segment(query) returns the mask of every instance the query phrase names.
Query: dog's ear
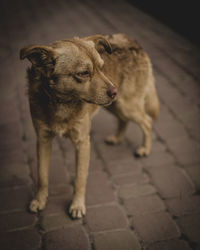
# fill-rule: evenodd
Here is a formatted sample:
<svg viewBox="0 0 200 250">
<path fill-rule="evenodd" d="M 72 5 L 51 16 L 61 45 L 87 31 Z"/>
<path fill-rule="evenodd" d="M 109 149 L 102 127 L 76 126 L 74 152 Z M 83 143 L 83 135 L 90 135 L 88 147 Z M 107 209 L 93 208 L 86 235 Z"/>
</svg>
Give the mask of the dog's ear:
<svg viewBox="0 0 200 250">
<path fill-rule="evenodd" d="M 105 51 L 110 54 L 112 53 L 112 48 L 110 44 L 106 38 L 104 36 L 100 35 L 94 35 L 96 36 L 91 36 L 86 38 L 86 40 L 89 40 L 94 42 L 96 50 L 100 53 L 103 53 Z"/>
<path fill-rule="evenodd" d="M 53 49 L 51 47 L 45 46 L 30 45 L 25 47 L 20 50 L 20 59 L 22 60 L 26 58 L 35 66 L 41 67 L 49 65 L 54 65 L 55 63 L 55 53 Z"/>
</svg>

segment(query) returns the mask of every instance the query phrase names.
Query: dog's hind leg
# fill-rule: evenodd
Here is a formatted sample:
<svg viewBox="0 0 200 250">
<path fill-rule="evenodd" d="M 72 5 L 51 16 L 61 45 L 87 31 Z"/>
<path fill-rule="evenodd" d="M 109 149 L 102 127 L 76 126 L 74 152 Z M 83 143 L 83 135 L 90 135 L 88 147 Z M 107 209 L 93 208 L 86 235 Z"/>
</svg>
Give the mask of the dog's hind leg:
<svg viewBox="0 0 200 250">
<path fill-rule="evenodd" d="M 120 143 L 123 139 L 125 135 L 126 130 L 128 122 L 126 121 L 121 120 L 118 116 L 117 118 L 118 122 L 118 126 L 117 131 L 115 135 L 108 136 L 105 140 L 106 143 L 109 144 L 114 145 Z"/>
<path fill-rule="evenodd" d="M 138 124 L 141 128 L 143 132 L 143 144 L 140 148 L 136 150 L 135 155 L 140 157 L 143 156 L 147 156 L 150 154 L 152 145 L 152 119 L 144 110 L 139 107 L 138 106 L 136 110 L 135 108 L 134 111 L 132 111 L 129 117 L 129 119 Z M 136 105 L 135 107 L 136 108 Z"/>
<path fill-rule="evenodd" d="M 30 211 L 34 212 L 38 212 L 40 210 L 44 209 L 45 207 L 48 195 L 48 179 L 49 171 L 50 159 L 51 151 L 52 139 L 54 138 L 47 136 L 38 136 L 37 141 L 37 157 L 38 163 L 37 161 L 38 167 L 38 189 L 35 197 L 31 202 L 29 207 Z"/>
</svg>

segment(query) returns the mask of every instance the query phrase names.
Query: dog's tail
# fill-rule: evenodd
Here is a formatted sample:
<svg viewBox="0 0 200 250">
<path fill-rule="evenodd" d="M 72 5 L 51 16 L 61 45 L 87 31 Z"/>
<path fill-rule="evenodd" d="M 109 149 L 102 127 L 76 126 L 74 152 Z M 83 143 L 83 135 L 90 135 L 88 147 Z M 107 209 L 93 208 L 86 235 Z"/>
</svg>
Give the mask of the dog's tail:
<svg viewBox="0 0 200 250">
<path fill-rule="evenodd" d="M 153 120 L 156 120 L 158 118 L 159 112 L 159 101 L 157 93 L 155 86 L 155 81 L 152 73 L 151 76 L 149 79 L 150 81 L 149 86 L 146 97 L 145 104 L 145 109 L 147 113 L 151 116 Z"/>
</svg>

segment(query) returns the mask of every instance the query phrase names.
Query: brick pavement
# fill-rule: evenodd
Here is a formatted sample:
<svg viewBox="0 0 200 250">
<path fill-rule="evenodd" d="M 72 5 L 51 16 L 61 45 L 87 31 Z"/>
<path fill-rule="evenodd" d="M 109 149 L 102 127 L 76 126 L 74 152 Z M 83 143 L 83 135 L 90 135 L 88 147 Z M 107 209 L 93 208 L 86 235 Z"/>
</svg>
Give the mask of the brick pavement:
<svg viewBox="0 0 200 250">
<path fill-rule="evenodd" d="M 200 88 L 199 84 L 200 74 L 199 67 L 200 53 L 197 47 L 157 21 L 124 1 L 70 1 L 45 1 L 22 0 L 16 2 L 2 1 L 0 39 L 1 71 L 0 80 L 1 86 L 0 101 L 0 245 L 2 250 L 31 250 L 40 249 L 53 250 L 58 249 L 77 250 L 81 249 L 94 250 L 179 250 L 200 249 L 199 237 L 200 233 L 200 135 L 199 131 L 200 119 L 199 100 Z M 141 132 L 136 125 L 130 125 L 123 143 L 114 147 L 103 144 L 104 138 L 115 129 L 115 119 L 103 109 L 94 119 L 92 127 L 92 142 L 90 168 L 87 189 L 87 214 L 84 219 L 73 221 L 66 212 L 71 200 L 73 189 L 72 185 L 75 172 L 74 150 L 69 140 L 58 138 L 54 141 L 50 175 L 49 201 L 46 209 L 38 214 L 30 214 L 26 207 L 33 196 L 37 182 L 36 171 L 35 136 L 30 117 L 25 85 L 25 69 L 29 62 L 19 60 L 19 49 L 28 44 L 44 44 L 59 39 L 75 36 L 83 36 L 99 33 L 124 32 L 137 39 L 151 56 L 155 72 L 157 87 L 161 103 L 160 117 L 154 127 L 152 153 L 148 158 L 134 159 L 133 150 L 140 144 L 142 139 Z"/>
</svg>

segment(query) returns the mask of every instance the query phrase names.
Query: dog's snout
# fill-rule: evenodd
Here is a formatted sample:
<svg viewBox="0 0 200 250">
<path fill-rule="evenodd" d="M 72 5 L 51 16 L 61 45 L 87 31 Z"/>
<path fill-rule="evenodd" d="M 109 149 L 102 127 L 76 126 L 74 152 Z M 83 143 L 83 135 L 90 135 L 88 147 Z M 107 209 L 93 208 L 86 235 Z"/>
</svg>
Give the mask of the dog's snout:
<svg viewBox="0 0 200 250">
<path fill-rule="evenodd" d="M 113 86 L 111 87 L 107 90 L 107 94 L 110 98 L 114 99 L 117 94 L 117 88 Z"/>
</svg>

